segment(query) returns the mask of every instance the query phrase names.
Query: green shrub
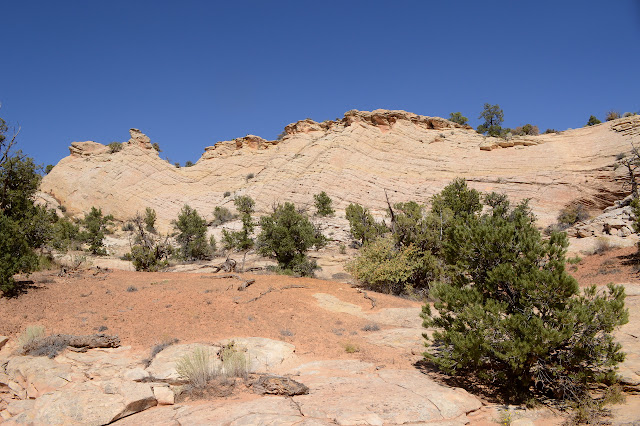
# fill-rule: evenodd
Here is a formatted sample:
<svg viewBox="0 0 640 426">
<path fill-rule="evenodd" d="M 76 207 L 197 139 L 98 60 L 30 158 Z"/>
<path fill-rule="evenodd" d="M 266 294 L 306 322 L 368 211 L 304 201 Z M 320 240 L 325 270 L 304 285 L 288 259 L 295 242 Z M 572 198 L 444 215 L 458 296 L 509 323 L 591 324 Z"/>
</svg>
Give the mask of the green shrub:
<svg viewBox="0 0 640 426">
<path fill-rule="evenodd" d="M 396 248 L 392 237 L 380 237 L 364 246 L 357 258 L 346 265 L 346 270 L 364 286 L 375 291 L 395 294 L 412 293 L 415 281 L 415 277 L 422 265 L 421 252 L 414 246 Z"/>
<path fill-rule="evenodd" d="M 464 116 L 463 116 L 461 112 L 453 112 L 449 114 L 451 115 L 450 116 L 449 120 L 455 123 L 462 125 L 467 125 L 468 123 L 468 118 Z"/>
<path fill-rule="evenodd" d="M 187 161 L 185 164 L 185 167 L 191 167 L 195 164 L 191 161 Z"/>
<path fill-rule="evenodd" d="M 388 230 L 383 223 L 377 223 L 369 211 L 369 210 L 358 204 L 350 204 L 345 210 L 346 217 L 349 222 L 351 236 L 361 246 L 383 234 Z"/>
<path fill-rule="evenodd" d="M 90 212 L 85 215 L 81 222 L 84 229 L 80 234 L 79 237 L 82 241 L 89 244 L 89 249 L 92 254 L 105 255 L 106 251 L 104 247 L 104 236 L 107 231 L 107 227 L 113 220 L 113 216 L 109 215 L 103 216 L 101 209 L 97 209 L 93 206 Z"/>
<path fill-rule="evenodd" d="M 160 148 L 158 143 L 152 143 L 152 145 L 153 149 L 154 149 L 159 153 L 163 152 L 162 151 Z"/>
<path fill-rule="evenodd" d="M 524 136 L 528 135 L 532 136 L 539 135 L 539 129 L 537 126 L 529 124 L 524 124 L 526 125 L 516 127 L 516 128 L 512 130 L 512 134 L 518 136 Z"/>
<path fill-rule="evenodd" d="M 592 114 L 589 118 L 588 122 L 587 122 L 586 126 L 591 126 L 602 123 L 602 122 L 593 115 Z"/>
<path fill-rule="evenodd" d="M 556 129 L 553 129 L 549 128 L 545 130 L 544 134 L 559 133 Z"/>
<path fill-rule="evenodd" d="M 489 207 L 486 212 L 452 217 L 452 224 L 443 235 L 443 257 L 447 278 L 433 285 L 431 295 L 436 299 L 434 316 L 428 303 L 423 308 L 424 326 L 435 328 L 426 357 L 446 373 L 497 388 L 512 400 L 523 401 L 533 396 L 573 401 L 587 396 L 590 384 L 615 382 L 615 366 L 625 358 L 620 345 L 613 340 L 612 330 L 628 321 L 628 313 L 624 306 L 624 287 L 611 285 L 606 292 L 598 293 L 594 285 L 580 294 L 577 282 L 565 271 L 566 235 L 554 232 L 548 240 L 542 240 L 526 201 L 512 208 L 505 196 L 490 195 L 484 198 Z"/>
<path fill-rule="evenodd" d="M 138 214 L 129 222 L 132 226 L 134 234 L 134 244 L 131 249 L 131 252 L 126 254 L 123 260 L 130 260 L 137 271 L 147 271 L 154 272 L 160 270 L 168 265 L 168 257 L 173 253 L 173 249 L 168 243 L 168 237 L 164 237 L 155 233 L 155 229 L 151 227 L 152 231 L 149 230 L 149 211 L 156 213 L 151 209 L 147 208 L 147 211 L 144 217 Z"/>
<path fill-rule="evenodd" d="M 248 196 L 239 196 L 234 201 L 236 208 L 241 214 L 241 218 L 243 226 L 241 231 L 232 231 L 223 230 L 223 235 L 222 239 L 223 245 L 226 250 L 236 249 L 237 250 L 250 250 L 255 245 L 251 235 L 254 229 L 254 224 L 251 215 L 253 213 L 255 204 L 254 200 Z"/>
<path fill-rule="evenodd" d="M 214 217 L 212 224 L 216 226 L 226 223 L 236 218 L 236 217 L 230 210 L 225 207 L 221 206 L 216 206 L 213 213 Z"/>
<path fill-rule="evenodd" d="M 329 216 L 333 215 L 335 211 L 333 210 L 332 205 L 332 200 L 323 190 L 321 193 L 314 195 L 314 202 L 318 217 L 319 216 Z"/>
<path fill-rule="evenodd" d="M 209 239 L 209 246 L 211 253 L 215 255 L 217 252 L 217 243 L 214 235 L 211 235 Z"/>
<path fill-rule="evenodd" d="M 34 249 L 41 247 L 51 238 L 51 221 L 55 216 L 51 214 L 42 207 L 35 206 L 33 202 L 33 196 L 37 190 L 40 182 L 40 177 L 37 172 L 38 168 L 31 158 L 25 156 L 19 151 L 13 152 L 12 148 L 15 143 L 15 136 L 8 142 L 5 135 L 9 129 L 4 120 L 0 118 L 0 289 L 4 295 L 13 295 L 18 289 L 13 277 L 17 273 L 28 273 L 36 269 L 38 265 L 38 257 L 34 254 Z"/>
<path fill-rule="evenodd" d="M 145 210 L 144 222 L 146 231 L 153 233 L 157 232 L 156 231 L 155 228 L 155 224 L 157 216 L 155 210 L 149 207 L 148 206 Z"/>
<path fill-rule="evenodd" d="M 46 166 L 45 170 L 45 174 L 48 174 L 53 170 L 54 166 L 55 165 L 50 164 Z"/>
<path fill-rule="evenodd" d="M 560 211 L 556 221 L 565 229 L 576 224 L 576 223 L 584 221 L 589 218 L 589 214 L 586 210 L 582 204 L 574 204 L 567 206 Z"/>
<path fill-rule="evenodd" d="M 121 151 L 123 148 L 123 144 L 119 142 L 113 142 L 109 144 L 108 143 L 109 153 L 111 153 L 112 154 Z"/>
<path fill-rule="evenodd" d="M 231 194 L 231 192 L 229 191 L 225 191 L 223 195 L 223 198 L 226 198 L 230 196 Z"/>
<path fill-rule="evenodd" d="M 177 231 L 176 239 L 180 246 L 180 253 L 183 259 L 188 260 L 192 260 L 203 259 L 209 256 L 209 251 L 206 238 L 207 227 L 206 222 L 196 211 L 187 205 L 184 205 L 177 219 L 172 222 L 173 226 Z"/>
<path fill-rule="evenodd" d="M 258 238 L 258 253 L 275 258 L 278 262 L 278 266 L 283 270 L 289 270 L 304 276 L 313 276 L 313 270 L 317 268 L 316 264 L 307 258 L 306 253 L 311 247 L 320 248 L 326 244 L 326 239 L 311 223 L 306 216 L 297 212 L 293 203 L 288 202 L 283 205 L 279 205 L 272 214 L 261 218 L 260 223 L 262 230 Z"/>
<path fill-rule="evenodd" d="M 80 238 L 80 228 L 70 220 L 64 217 L 58 219 L 52 226 L 52 237 L 51 244 L 53 248 L 63 251 L 71 250 L 75 250 L 79 248 Z"/>
</svg>

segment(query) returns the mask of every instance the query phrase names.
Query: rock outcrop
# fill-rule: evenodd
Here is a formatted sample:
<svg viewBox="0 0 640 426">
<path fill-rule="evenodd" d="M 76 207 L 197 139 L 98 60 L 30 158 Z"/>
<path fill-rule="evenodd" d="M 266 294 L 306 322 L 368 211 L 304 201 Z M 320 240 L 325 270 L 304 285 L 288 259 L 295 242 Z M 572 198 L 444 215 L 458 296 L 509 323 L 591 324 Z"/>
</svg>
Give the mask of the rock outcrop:
<svg viewBox="0 0 640 426">
<path fill-rule="evenodd" d="M 136 129 L 131 129 L 131 139 L 123 144 L 121 150 L 113 153 L 105 146 L 92 142 L 73 142 L 70 149 L 71 155 L 61 160 L 43 180 L 41 187 L 44 201 L 56 200 L 64 206 L 68 214 L 78 216 L 95 206 L 123 221 L 150 206 L 157 211 L 159 229 L 166 229 L 186 202 L 208 217 L 216 205 L 233 206 L 234 195 L 247 194 L 256 200 L 258 213 L 268 213 L 274 203 L 292 201 L 297 205 L 312 206 L 314 194 L 324 191 L 332 198 L 339 213 L 351 202 L 361 203 L 383 216 L 386 205 L 384 189 L 393 203 L 411 200 L 425 203 L 455 177 L 465 177 L 472 187 L 480 190 L 505 192 L 515 200 L 529 198 L 542 226 L 552 223 L 562 207 L 576 200 L 595 211 L 606 207 L 625 195 L 625 171 L 616 166 L 616 155 L 630 150 L 632 138 L 640 131 L 640 116 L 628 117 L 594 126 L 551 134 L 515 138 L 509 141 L 479 135 L 468 126 L 462 126 L 441 118 L 421 116 L 403 111 L 378 110 L 371 112 L 353 110 L 346 113 L 342 119 L 320 123 L 307 119 L 288 125 L 281 140 L 269 141 L 253 135 L 218 143 L 208 149 L 193 167 L 177 168 L 159 157 L 149 138 Z"/>
</svg>

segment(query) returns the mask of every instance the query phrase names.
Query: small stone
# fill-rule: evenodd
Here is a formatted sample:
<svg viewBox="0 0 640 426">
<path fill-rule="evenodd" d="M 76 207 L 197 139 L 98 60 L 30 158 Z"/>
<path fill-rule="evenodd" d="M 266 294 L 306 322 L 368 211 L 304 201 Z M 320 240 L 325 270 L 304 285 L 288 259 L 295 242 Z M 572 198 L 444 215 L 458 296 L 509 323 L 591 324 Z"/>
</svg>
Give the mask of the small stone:
<svg viewBox="0 0 640 426">
<path fill-rule="evenodd" d="M 173 405 L 175 402 L 175 395 L 172 389 L 167 386 L 157 386 L 152 389 L 159 406 L 160 405 Z"/>
<path fill-rule="evenodd" d="M 133 369 L 127 370 L 124 374 L 124 378 L 129 380 L 138 382 L 144 380 L 150 376 L 148 372 L 142 368 L 138 367 Z"/>
</svg>

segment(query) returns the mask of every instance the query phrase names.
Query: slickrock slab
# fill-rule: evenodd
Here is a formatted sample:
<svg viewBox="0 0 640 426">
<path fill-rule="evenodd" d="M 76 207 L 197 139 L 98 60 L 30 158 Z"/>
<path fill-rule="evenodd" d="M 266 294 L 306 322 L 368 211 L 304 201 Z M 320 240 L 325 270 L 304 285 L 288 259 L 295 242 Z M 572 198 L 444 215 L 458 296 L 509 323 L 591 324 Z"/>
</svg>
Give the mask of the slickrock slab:
<svg viewBox="0 0 640 426">
<path fill-rule="evenodd" d="M 640 131 L 640 116 L 635 116 L 580 129 L 514 139 L 510 141 L 482 136 L 469 127 L 463 127 L 442 118 L 421 116 L 403 111 L 348 111 L 342 119 L 320 123 L 304 120 L 288 125 L 283 140 L 269 141 L 253 135 L 221 142 L 207 148 L 198 162 L 192 167 L 177 168 L 161 158 L 151 145 L 149 138 L 136 129 L 131 129 L 131 138 L 118 153 L 109 154 L 106 146 L 92 142 L 72 142 L 69 156 L 61 160 L 42 180 L 40 201 L 52 205 L 60 201 L 70 215 L 80 217 L 94 205 L 121 220 L 126 220 L 149 206 L 157 211 L 157 227 L 165 232 L 185 203 L 202 212 L 211 212 L 212 206 L 223 205 L 233 208 L 232 197 L 224 197 L 225 192 L 249 195 L 256 200 L 256 214 L 269 213 L 274 202 L 285 200 L 301 205 L 312 203 L 311 195 L 325 190 L 332 198 L 338 215 L 343 217 L 345 208 L 353 202 L 371 207 L 375 213 L 383 215 L 387 206 L 384 189 L 390 190 L 391 202 L 419 201 L 426 202 L 456 177 L 465 177 L 477 190 L 504 192 L 513 200 L 531 199 L 531 206 L 543 226 L 554 222 L 559 210 L 579 198 L 587 207 L 604 208 L 621 196 L 620 170 L 615 161 L 617 154 L 630 151 L 632 138 Z"/>
</svg>

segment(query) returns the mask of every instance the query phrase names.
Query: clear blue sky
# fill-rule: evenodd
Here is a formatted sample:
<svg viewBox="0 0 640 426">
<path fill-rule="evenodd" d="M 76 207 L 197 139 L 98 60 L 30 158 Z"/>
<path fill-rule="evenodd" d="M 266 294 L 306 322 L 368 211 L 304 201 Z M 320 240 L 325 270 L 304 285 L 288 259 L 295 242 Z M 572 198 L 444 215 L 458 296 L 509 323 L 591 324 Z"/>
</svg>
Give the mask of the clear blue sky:
<svg viewBox="0 0 640 426">
<path fill-rule="evenodd" d="M 530 122 L 540 127 L 561 129 L 582 127 L 592 113 L 602 119 L 607 110 L 640 111 L 640 0 L 468 1 L 313 1 L 54 1 L 6 0 L 0 3 L 2 18 L 2 64 L 0 71 L 0 118 L 21 126 L 20 147 L 42 164 L 55 163 L 67 154 L 71 141 L 93 140 L 103 143 L 129 140 L 128 129 L 136 126 L 158 143 L 172 162 L 197 161 L 205 146 L 251 133 L 273 140 L 288 123 L 309 117 L 317 121 L 341 117 L 346 110 L 402 109 L 424 115 L 448 117 L 449 112 L 460 111 L 477 127 L 483 103 L 499 104 L 505 112 L 505 126 L 513 127 Z"/>
</svg>

